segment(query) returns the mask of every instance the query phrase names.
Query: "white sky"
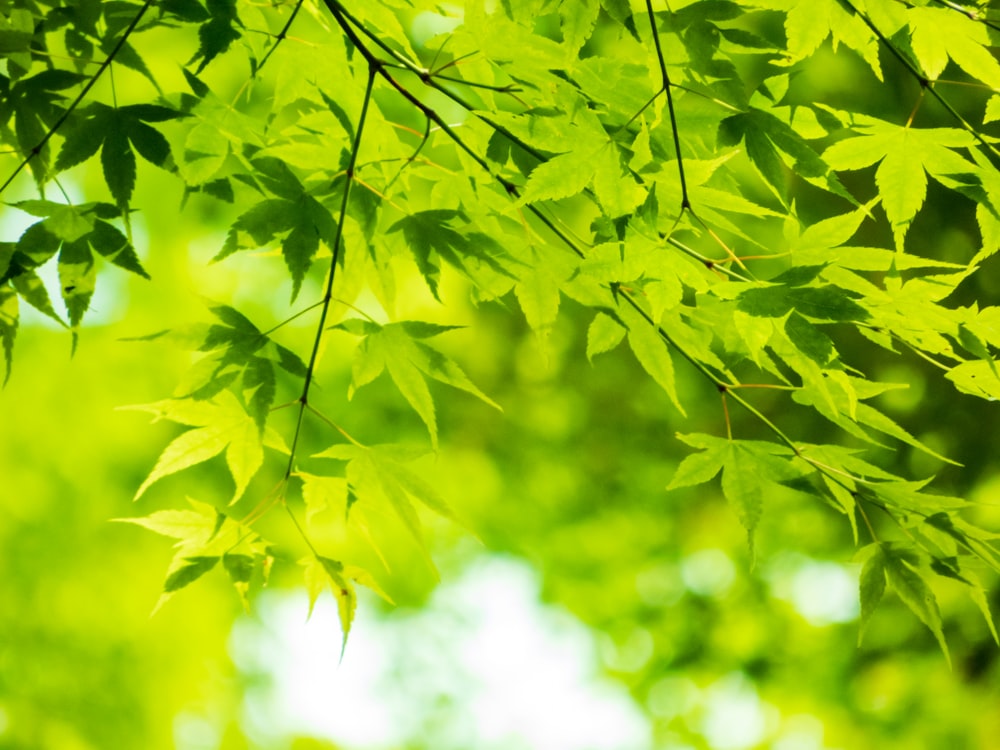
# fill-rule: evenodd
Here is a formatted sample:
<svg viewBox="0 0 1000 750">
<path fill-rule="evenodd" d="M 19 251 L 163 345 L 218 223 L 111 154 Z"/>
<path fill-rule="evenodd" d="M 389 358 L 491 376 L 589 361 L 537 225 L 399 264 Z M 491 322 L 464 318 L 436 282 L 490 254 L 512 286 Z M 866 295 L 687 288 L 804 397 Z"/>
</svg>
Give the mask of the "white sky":
<svg viewBox="0 0 1000 750">
<path fill-rule="evenodd" d="M 248 619 L 233 634 L 233 656 L 241 667 L 271 672 L 274 686 L 258 696 L 247 708 L 248 719 L 264 734 L 300 732 L 328 738 L 355 750 L 393 746 L 415 736 L 425 737 L 426 711 L 434 712 L 435 693 L 448 696 L 451 705 L 436 714 L 441 741 L 455 747 L 563 750 L 639 750 L 650 745 L 650 726 L 623 686 L 597 675 L 594 638 L 585 627 L 560 610 L 538 604 L 538 583 L 525 565 L 490 557 L 453 583 L 440 586 L 426 610 L 403 618 L 378 619 L 362 603 L 342 663 L 338 666 L 340 636 L 335 605 L 330 597 L 321 598 L 308 624 L 303 622 L 307 606 L 304 597 L 292 594 L 261 600 L 259 608 L 266 630 L 260 630 Z"/>
</svg>

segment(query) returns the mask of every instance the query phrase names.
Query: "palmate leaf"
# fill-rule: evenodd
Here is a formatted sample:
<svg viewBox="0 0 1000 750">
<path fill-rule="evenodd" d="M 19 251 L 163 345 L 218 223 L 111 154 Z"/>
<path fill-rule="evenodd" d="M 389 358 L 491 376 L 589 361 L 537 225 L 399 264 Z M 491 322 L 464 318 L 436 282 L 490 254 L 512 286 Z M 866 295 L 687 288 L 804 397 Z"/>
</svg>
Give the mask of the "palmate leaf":
<svg viewBox="0 0 1000 750">
<path fill-rule="evenodd" d="M 350 503 L 369 504 L 386 503 L 399 518 L 427 561 L 430 568 L 435 570 L 423 538 L 421 522 L 413 505 L 414 500 L 440 515 L 452 520 L 457 520 L 450 507 L 433 487 L 412 470 L 407 467 L 404 462 L 413 458 L 413 452 L 395 445 L 362 446 L 357 444 L 338 444 L 316 455 L 317 458 L 329 458 L 347 462 L 346 474 L 349 491 L 356 498 Z"/>
<path fill-rule="evenodd" d="M 200 61 L 195 73 L 199 73 L 214 59 L 228 50 L 230 46 L 242 36 L 242 25 L 236 9 L 236 0 L 206 0 L 207 15 L 208 19 L 199 28 L 198 35 L 200 44 L 198 49 L 187 65 Z M 201 20 L 200 15 L 189 11 L 188 15 L 190 20 Z"/>
<path fill-rule="evenodd" d="M 96 256 L 103 257 L 115 265 L 148 279 L 134 248 L 123 233 L 106 220 L 120 216 L 119 208 L 105 203 L 90 203 L 74 205 L 56 203 L 45 200 L 31 200 L 13 204 L 18 208 L 43 219 L 28 227 L 6 255 L 6 263 L 0 281 L 11 280 L 23 298 L 38 310 L 61 323 L 61 319 L 52 306 L 47 290 L 34 270 L 58 254 L 58 271 L 62 298 L 69 316 L 69 324 L 74 330 L 74 347 L 76 342 L 76 330 L 89 306 L 96 284 Z"/>
<path fill-rule="evenodd" d="M 223 247 L 213 260 L 218 261 L 242 249 L 261 247 L 277 240 L 281 242 L 282 254 L 293 280 L 292 301 L 297 297 L 303 281 L 322 242 L 329 248 L 333 247 L 336 234 L 336 220 L 323 204 L 307 192 L 297 177 L 279 160 L 269 157 L 254 159 L 253 164 L 260 171 L 255 175 L 258 182 L 278 197 L 263 200 L 246 211 L 235 221 L 230 229 Z"/>
<path fill-rule="evenodd" d="M 702 451 L 683 458 L 667 488 L 669 490 L 698 485 L 710 481 L 721 471 L 722 475 L 721 486 L 723 494 L 746 531 L 751 557 L 755 555 L 754 536 L 767 495 L 783 487 L 800 486 L 800 480 L 811 472 L 801 464 L 793 463 L 794 453 L 785 446 L 764 441 L 724 439 L 704 434 L 677 434 L 678 438 L 688 445 Z"/>
<path fill-rule="evenodd" d="M 239 311 L 227 305 L 214 305 L 209 308 L 219 322 L 208 327 L 201 342 L 196 347 L 198 351 L 211 353 L 204 382 L 190 393 L 196 398 L 208 398 L 231 384 L 236 389 L 235 381 L 239 378 L 238 391 L 246 401 L 248 411 L 263 434 L 268 415 L 274 402 L 277 381 L 275 365 L 296 377 L 305 378 L 307 366 L 296 353 L 273 341 Z"/>
<path fill-rule="evenodd" d="M 225 451 L 227 464 L 235 483 L 235 491 L 231 502 L 238 501 L 252 478 L 263 463 L 264 456 L 262 438 L 255 419 L 247 413 L 230 392 L 223 391 L 211 400 L 199 401 L 188 399 L 165 401 L 126 408 L 151 412 L 159 419 L 163 418 L 195 427 L 178 436 L 165 448 L 153 469 L 136 492 L 135 499 L 139 499 L 152 484 L 163 477 L 207 460 Z"/>
<path fill-rule="evenodd" d="M 495 239 L 479 232 L 468 232 L 464 226 L 466 216 L 458 210 L 435 209 L 415 213 L 396 222 L 388 228 L 387 233 L 401 232 L 431 292 L 437 299 L 442 260 L 465 274 L 475 283 L 477 267 L 483 266 L 497 274 L 515 279 L 515 277 L 504 265 L 510 261 L 508 254 Z"/>
<path fill-rule="evenodd" d="M 297 354 L 277 343 L 258 329 L 248 318 L 231 306 L 212 303 L 209 309 L 219 322 L 208 325 L 200 325 L 176 331 L 164 330 L 143 338 L 147 340 L 163 337 L 176 337 L 186 346 L 209 355 L 195 365 L 185 383 L 185 395 L 197 399 L 210 398 L 228 387 L 241 397 L 262 435 L 277 391 L 277 367 L 298 378 L 305 378 L 307 367 Z"/>
<path fill-rule="evenodd" d="M 458 328 L 417 321 L 408 321 L 381 325 L 369 320 L 352 319 L 332 327 L 363 337 L 355 352 L 350 395 L 387 370 L 397 388 L 425 423 L 435 449 L 438 441 L 437 425 L 434 404 L 426 382 L 428 377 L 471 394 L 498 410 L 502 408 L 475 386 L 455 362 L 421 340 Z"/>
<path fill-rule="evenodd" d="M 272 558 L 268 543 L 255 532 L 212 506 L 189 498 L 190 510 L 167 510 L 155 512 L 145 517 L 114 519 L 115 521 L 134 524 L 176 540 L 175 546 L 177 550 L 169 566 L 161 595 L 154 609 L 154 613 L 176 592 L 189 585 L 215 568 L 220 562 L 245 607 L 248 607 L 247 593 L 254 571 L 260 568 L 265 574 Z"/>
<path fill-rule="evenodd" d="M 720 145 L 725 146 L 745 145 L 747 155 L 764 179 L 783 203 L 787 203 L 789 174 L 784 162 L 782 153 L 794 160 L 793 172 L 822 185 L 828 190 L 850 200 L 850 196 L 828 164 L 819 155 L 793 128 L 770 112 L 752 107 L 748 112 L 730 116 L 720 123 L 718 136 Z"/>
<path fill-rule="evenodd" d="M 100 150 L 103 173 L 110 192 L 119 208 L 126 208 L 129 204 L 136 181 L 136 153 L 154 165 L 167 169 L 173 168 L 169 144 L 163 135 L 147 122 L 163 122 L 183 117 L 184 113 L 161 105 L 140 104 L 114 108 L 94 101 L 84 109 L 85 117 L 70 130 L 56 160 L 55 168 L 60 172 L 88 160 Z"/>
<path fill-rule="evenodd" d="M 902 249 L 906 231 L 926 199 L 928 174 L 943 182 L 951 175 L 977 174 L 979 168 L 954 149 L 973 147 L 975 139 L 969 132 L 955 128 L 933 128 L 921 129 L 901 126 L 868 117 L 861 119 L 856 127 L 863 135 L 837 142 L 825 151 L 823 157 L 832 168 L 839 171 L 858 170 L 881 161 L 876 173 L 876 181 L 884 210 L 893 227 L 897 248 Z"/>
</svg>

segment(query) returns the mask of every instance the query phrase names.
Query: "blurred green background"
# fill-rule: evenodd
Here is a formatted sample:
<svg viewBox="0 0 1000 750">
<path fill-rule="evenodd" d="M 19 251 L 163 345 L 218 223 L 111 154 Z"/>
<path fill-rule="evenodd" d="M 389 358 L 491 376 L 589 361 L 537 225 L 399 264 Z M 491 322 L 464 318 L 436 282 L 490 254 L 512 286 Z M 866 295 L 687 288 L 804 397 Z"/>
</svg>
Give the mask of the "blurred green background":
<svg viewBox="0 0 1000 750">
<path fill-rule="evenodd" d="M 205 298 L 232 303 L 263 326 L 287 316 L 288 280 L 278 261 L 247 253 L 210 266 L 236 209 L 194 195 L 180 213 L 181 189 L 166 174 L 140 172 L 135 235 L 153 282 L 104 273 L 74 358 L 67 334 L 26 313 L 17 346 L 14 373 L 0 400 L 0 748 L 22 750 L 448 749 L 631 750 L 990 749 L 1000 743 L 1000 654 L 978 612 L 958 586 L 938 588 L 954 664 L 949 668 L 929 632 L 892 596 L 878 609 L 862 646 L 857 648 L 857 575 L 851 529 L 842 515 L 793 494 L 768 498 L 752 566 L 744 533 L 714 484 L 668 493 L 663 490 L 686 451 L 675 432 L 726 433 L 719 396 L 679 365 L 678 382 L 689 416 L 682 419 L 624 348 L 586 361 L 587 313 L 567 300 L 545 345 L 527 328 L 511 298 L 474 308 L 461 281 L 447 278 L 440 308 L 411 272 L 396 316 L 468 326 L 439 340 L 505 413 L 458 394 L 438 399 L 442 449 L 420 465 L 468 526 L 426 518 L 441 583 L 403 534 L 390 532 L 390 565 L 379 577 L 399 607 L 364 596 L 343 664 L 338 663 L 340 636 L 332 601 L 323 600 L 309 624 L 287 518 L 265 518 L 265 535 L 288 544 L 265 591 L 256 590 L 248 614 L 219 570 L 179 594 L 151 618 L 171 553 L 167 539 L 109 520 L 183 506 L 185 496 L 222 506 L 232 488 L 221 458 L 164 480 L 133 506 L 132 495 L 177 427 L 119 407 L 169 396 L 192 358 L 164 343 L 122 340 L 206 318 Z M 992 438 L 998 430 L 996 410 L 959 394 L 920 363 L 878 353 L 870 363 L 872 377 L 908 382 L 911 388 L 883 396 L 882 405 L 918 437 L 966 466 L 958 471 L 908 449 L 885 451 L 879 459 L 923 474 L 940 473 L 939 490 L 970 498 L 978 522 L 997 529 L 1000 468 Z M 352 337 L 332 332 L 322 362 L 319 397 L 328 414 L 370 443 L 423 441 L 424 427 L 384 377 L 347 401 Z M 800 95 L 899 119 L 912 99 L 888 97 L 856 59 L 826 51 L 796 83 Z M 967 260 L 978 242 L 970 210 L 938 191 L 915 222 L 919 249 L 946 260 Z M 963 289 L 967 299 L 994 305 L 999 291 L 994 261 Z M 275 484 L 283 466 L 272 456 L 243 501 L 247 510 Z M 806 439 L 821 437 L 828 426 L 797 410 L 784 416 L 786 429 Z M 307 316 L 282 329 L 281 343 L 306 353 L 314 324 Z M 72 196 L 102 189 L 93 164 L 66 184 Z M 3 206 L 0 221 L 13 234 L 24 217 Z M 325 447 L 319 431 L 305 435 L 309 452 Z M 990 579 L 994 611 L 1000 611 L 1000 588 Z M 735 417 L 734 429 L 750 437 L 754 428 Z M 885 241 L 887 227 L 872 226 L 873 241 Z"/>
</svg>

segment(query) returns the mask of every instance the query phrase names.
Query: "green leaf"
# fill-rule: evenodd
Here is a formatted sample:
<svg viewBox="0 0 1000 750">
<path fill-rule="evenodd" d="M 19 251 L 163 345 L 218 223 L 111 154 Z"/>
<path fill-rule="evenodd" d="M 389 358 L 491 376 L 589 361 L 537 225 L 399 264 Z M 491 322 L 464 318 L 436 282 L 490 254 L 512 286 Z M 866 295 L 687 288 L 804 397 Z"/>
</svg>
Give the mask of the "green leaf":
<svg viewBox="0 0 1000 750">
<path fill-rule="evenodd" d="M 540 164 L 532 171 L 519 201 L 523 205 L 545 200 L 558 200 L 579 194 L 587 187 L 594 175 L 596 153 L 584 154 L 571 152 L 558 155 Z"/>
<path fill-rule="evenodd" d="M 995 94 L 988 100 L 983 120 L 984 124 L 1000 120 L 1000 95 Z"/>
<path fill-rule="evenodd" d="M 784 329 L 790 340 L 801 352 L 821 366 L 827 365 L 836 353 L 832 340 L 817 327 L 800 314 L 794 311 L 786 318 Z"/>
<path fill-rule="evenodd" d="M 885 590 L 886 582 L 885 556 L 880 545 L 870 545 L 874 550 L 862 568 L 859 588 L 861 613 L 858 637 L 858 645 L 860 646 L 866 629 L 873 613 L 881 600 Z"/>
<path fill-rule="evenodd" d="M 997 373 L 995 364 L 991 361 L 966 361 L 955 366 L 945 373 L 945 377 L 952 381 L 959 391 L 992 401 L 1000 399 L 1000 378 Z"/>
<path fill-rule="evenodd" d="M 198 556 L 183 559 L 183 564 L 170 572 L 164 583 L 163 592 L 169 594 L 177 591 L 187 586 L 214 568 L 218 563 L 220 558 L 216 556 Z"/>
<path fill-rule="evenodd" d="M 453 225 L 465 218 L 463 213 L 455 210 L 435 209 L 415 213 L 396 222 L 388 228 L 387 233 L 401 232 L 410 251 L 431 292 L 437 299 L 440 274 L 440 261 L 444 261 L 468 276 L 472 281 L 476 281 L 475 267 L 481 265 L 499 275 L 515 279 L 504 264 L 509 258 L 508 253 L 491 237 L 478 233 L 470 233 Z"/>
<path fill-rule="evenodd" d="M 621 324 L 609 315 L 603 312 L 598 312 L 592 321 L 588 330 L 587 343 L 587 358 L 592 361 L 596 355 L 612 350 L 623 340 L 627 331 Z"/>
<path fill-rule="evenodd" d="M 239 40 L 242 35 L 238 28 L 243 26 L 237 14 L 235 0 L 207 0 L 207 8 L 210 18 L 199 27 L 198 35 L 200 44 L 199 48 L 188 64 L 201 60 L 194 74 L 200 74 L 203 69 L 218 56 L 226 52 L 235 41 Z"/>
<path fill-rule="evenodd" d="M 48 292 L 44 284 L 37 274 L 32 271 L 25 270 L 11 280 L 12 286 L 22 298 L 40 312 L 51 318 L 60 324 L 66 325 L 53 308 Z"/>
<path fill-rule="evenodd" d="M 935 595 L 919 571 L 911 566 L 900 552 L 891 547 L 883 546 L 885 573 L 890 585 L 904 603 L 932 632 L 950 665 L 950 656 L 943 632 L 940 613 Z"/>
<path fill-rule="evenodd" d="M 14 290 L 6 286 L 0 286 L 0 345 L 2 345 L 4 354 L 5 370 L 4 385 L 8 382 L 11 375 L 14 343 L 16 338 L 19 322 L 19 315 L 18 296 Z"/>
<path fill-rule="evenodd" d="M 134 248 L 122 232 L 112 225 L 104 221 L 96 220 L 91 231 L 87 237 L 94 250 L 117 266 L 147 279 L 151 278 L 143 267 Z"/>
<path fill-rule="evenodd" d="M 747 155 L 764 179 L 783 203 L 787 201 L 789 172 L 785 165 L 783 154 L 794 160 L 792 172 L 822 185 L 825 189 L 844 197 L 850 197 L 827 164 L 795 130 L 773 114 L 753 107 L 747 112 L 730 116 L 720 123 L 718 136 L 720 145 L 729 146 L 744 142 Z"/>
<path fill-rule="evenodd" d="M 249 584 L 256 566 L 256 560 L 254 556 L 246 554 L 227 554 L 222 555 L 223 566 L 243 604 L 245 611 L 249 611 L 249 602 L 248 598 Z"/>
<path fill-rule="evenodd" d="M 58 268 L 62 297 L 68 313 L 70 325 L 74 328 L 78 327 L 86 310 L 87 310 L 96 285 L 96 270 L 89 245 L 83 239 L 63 244 L 59 255 Z"/>
<path fill-rule="evenodd" d="M 155 512 L 146 517 L 136 518 L 120 518 L 115 521 L 135 524 L 159 534 L 180 540 L 186 545 L 204 545 L 219 531 L 220 521 L 225 522 L 225 517 L 206 504 L 195 504 L 195 510 L 165 510 Z"/>
<path fill-rule="evenodd" d="M 988 48 L 993 44 L 984 24 L 950 8 L 914 7 L 907 10 L 907 19 L 911 28 L 911 46 L 928 79 L 932 81 L 940 77 L 950 58 L 969 75 L 995 90 L 1000 88 L 1000 65 Z"/>
<path fill-rule="evenodd" d="M 348 489 L 346 479 L 342 477 L 319 476 L 300 472 L 296 475 L 303 481 L 302 492 L 306 507 L 307 521 L 311 521 L 316 516 L 332 510 L 338 510 L 343 508 L 343 516 L 347 516 L 349 512 L 348 503 Z"/>
<path fill-rule="evenodd" d="M 995 642 L 1000 646 L 1000 637 L 997 630 L 992 613 L 986 591 L 981 584 L 976 576 L 969 571 L 965 571 L 964 576 L 969 587 L 969 592 L 972 599 L 981 612 L 986 623 Z"/>
<path fill-rule="evenodd" d="M 814 287 L 803 287 L 779 285 L 751 287 L 739 295 L 737 302 L 738 309 L 752 316 L 761 317 L 779 318 L 794 310 L 807 318 L 829 321 L 863 321 L 870 317 L 869 313 L 854 300 L 855 295 L 851 292 L 832 285 L 825 285 Z"/>
<path fill-rule="evenodd" d="M 823 157 L 835 170 L 857 170 L 882 160 L 876 172 L 876 181 L 885 211 L 893 227 L 897 249 L 902 249 L 904 235 L 926 198 L 928 173 L 943 182 L 949 175 L 977 172 L 975 165 L 953 149 L 972 146 L 975 140 L 969 132 L 955 128 L 931 128 L 921 129 L 865 118 L 859 129 L 865 134 L 861 137 L 839 141 L 826 150 Z"/>
<path fill-rule="evenodd" d="M 347 462 L 347 480 L 357 497 L 356 503 L 367 504 L 383 501 L 389 505 L 402 522 L 433 569 L 423 538 L 421 524 L 411 501 L 416 500 L 440 515 L 454 520 L 455 516 L 448 505 L 433 487 L 401 462 L 398 447 L 389 445 L 368 447 L 348 444 L 338 444 L 318 454 L 317 458 L 330 458 Z"/>
<path fill-rule="evenodd" d="M 136 492 L 135 499 L 139 499 L 152 484 L 163 477 L 205 461 L 225 451 L 227 464 L 235 483 L 235 491 L 231 503 L 239 500 L 250 481 L 263 462 L 263 448 L 257 424 L 229 392 L 223 391 L 211 401 L 191 402 L 187 404 L 178 421 L 199 426 L 178 436 L 163 451 L 153 469 Z M 159 403 L 129 408 L 149 410 L 173 420 L 174 411 L 163 412 Z"/>
<path fill-rule="evenodd" d="M 556 321 L 560 303 L 560 289 L 558 280 L 546 274 L 538 273 L 530 273 L 515 286 L 515 294 L 527 321 L 538 337 L 544 341 L 548 335 Z"/>
<path fill-rule="evenodd" d="M 663 388 L 681 414 L 685 414 L 677 394 L 672 360 L 667 343 L 659 334 L 656 328 L 636 313 L 633 312 L 625 318 L 628 325 L 628 338 L 629 344 L 636 358 L 649 375 Z"/>
<path fill-rule="evenodd" d="M 729 445 L 720 441 L 710 446 L 702 452 L 689 455 L 683 459 L 667 487 L 668 490 L 697 485 L 710 481 L 716 476 L 723 467 L 729 455 Z"/>
<path fill-rule="evenodd" d="M 325 557 L 316 555 L 300 560 L 305 569 L 304 573 L 306 588 L 309 595 L 309 614 L 311 614 L 320 593 L 327 588 L 331 590 L 337 602 L 342 632 L 342 642 L 341 659 L 342 659 L 353 620 L 357 602 L 356 593 L 352 582 L 346 577 L 344 563 Z"/>
<path fill-rule="evenodd" d="M 895 148 L 886 155 L 876 172 L 876 183 L 883 198 L 883 207 L 889 220 L 894 228 L 908 226 L 924 202 L 927 190 L 927 176 L 921 164 L 913 158 L 912 152 L 904 147 Z"/>
<path fill-rule="evenodd" d="M 103 172 L 108 187 L 117 205 L 123 209 L 128 206 L 136 181 L 136 152 L 156 166 L 167 167 L 171 165 L 169 144 L 161 133 L 144 122 L 160 122 L 184 116 L 182 112 L 158 105 L 141 104 L 115 108 L 93 102 L 86 109 L 87 118 L 70 130 L 56 161 L 56 169 L 60 171 L 70 168 L 90 158 L 100 149 Z"/>
<path fill-rule="evenodd" d="M 434 404 L 426 383 L 428 377 L 471 394 L 495 408 L 501 408 L 474 385 L 456 363 L 437 350 L 419 340 L 453 328 L 414 321 L 399 322 L 381 326 L 369 321 L 346 321 L 335 326 L 345 331 L 365 335 L 355 352 L 351 393 L 370 382 L 387 369 L 396 387 L 424 422 L 436 448 L 438 437 Z"/>
<path fill-rule="evenodd" d="M 302 185 L 285 169 L 280 180 L 265 180 L 269 187 L 294 197 L 263 200 L 243 213 L 230 228 L 225 244 L 214 260 L 220 260 L 242 249 L 260 247 L 280 239 L 283 257 L 293 279 L 292 301 L 297 297 L 306 274 L 322 242 L 332 248 L 336 223 L 330 212 L 315 198 L 305 193 Z M 255 165 L 266 164 L 265 160 L 256 160 Z"/>
<path fill-rule="evenodd" d="M 736 513 L 739 520 L 747 532 L 748 541 L 752 559 L 754 555 L 754 533 L 763 511 L 764 487 L 761 481 L 760 470 L 755 460 L 756 456 L 739 443 L 730 443 L 727 448 L 722 471 L 722 486 L 723 494 Z"/>
</svg>

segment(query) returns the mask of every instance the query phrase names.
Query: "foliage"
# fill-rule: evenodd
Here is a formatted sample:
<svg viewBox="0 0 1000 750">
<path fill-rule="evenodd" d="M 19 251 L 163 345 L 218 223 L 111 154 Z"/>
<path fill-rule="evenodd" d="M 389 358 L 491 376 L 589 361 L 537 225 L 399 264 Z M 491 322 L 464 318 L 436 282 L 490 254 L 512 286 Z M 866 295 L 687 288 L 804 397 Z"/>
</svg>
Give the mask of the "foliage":
<svg viewBox="0 0 1000 750">
<path fill-rule="evenodd" d="M 277 559 L 300 558 L 311 601 L 328 587 L 337 599 L 346 644 L 360 583 L 377 591 L 393 553 L 384 539 L 398 523 L 431 566 L 417 504 L 455 520 L 443 493 L 422 475 L 424 447 L 380 442 L 331 415 L 363 410 L 329 394 L 341 385 L 322 361 L 327 348 L 354 345 L 348 399 L 384 372 L 425 429 L 434 451 L 449 442 L 438 413 L 470 395 L 497 409 L 504 399 L 479 386 L 447 342 L 455 324 L 398 316 L 412 269 L 443 308 L 460 307 L 459 283 L 477 305 L 517 305 L 545 351 L 562 319 L 586 316 L 586 358 L 627 349 L 660 392 L 650 409 L 688 418 L 677 437 L 693 450 L 662 482 L 673 496 L 716 480 L 745 533 L 752 562 L 766 515 L 789 498 L 842 515 L 859 549 L 862 632 L 890 590 L 949 654 L 938 596 L 942 582 L 960 583 L 997 639 L 987 594 L 1000 558 L 968 498 L 930 490 L 927 466 L 952 472 L 953 457 L 894 418 L 884 403 L 903 384 L 878 377 L 886 361 L 923 361 L 936 370 L 933 389 L 951 389 L 988 403 L 1000 397 L 998 309 L 969 294 L 1000 245 L 1000 157 L 994 133 L 1000 110 L 997 15 L 983 3 L 962 5 L 935 0 L 681 0 L 509 0 L 449 6 L 422 0 L 260 4 L 193 0 L 59 4 L 40 0 L 0 5 L 0 136 L 12 153 L 2 189 L 11 208 L 39 219 L 0 244 L 0 331 L 9 379 L 23 303 L 71 328 L 75 346 L 99 281 L 121 269 L 146 278 L 134 212 L 148 210 L 136 197 L 156 167 L 180 182 L 187 212 L 216 201 L 232 220 L 213 257 L 221 265 L 263 248 L 248 261 L 290 281 L 290 307 L 241 312 L 235 301 L 209 302 L 205 322 L 142 336 L 186 345 L 197 357 L 170 398 L 135 408 L 189 428 L 171 439 L 135 494 L 224 452 L 234 490 L 129 521 L 177 540 L 161 601 L 219 567 L 244 601 Z M 878 88 L 880 99 L 820 96 L 814 70 L 839 65 Z M 919 228 L 943 204 L 973 240 L 951 247 L 928 247 Z M 265 540 L 265 527 L 283 512 L 300 537 L 284 546 Z M 54 263 L 65 313 L 57 311 L 44 279 Z M 418 42 L 410 29 L 423 16 L 440 32 Z M 717 435 L 707 431 L 709 397 L 723 417 Z M 899 458 L 911 448 L 930 457 L 915 471 Z M 311 336 L 293 346 L 287 330 L 305 320 Z M 170 73 L 157 49 L 181 50 Z M 88 179 L 99 160 L 102 185 Z"/>
</svg>

